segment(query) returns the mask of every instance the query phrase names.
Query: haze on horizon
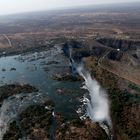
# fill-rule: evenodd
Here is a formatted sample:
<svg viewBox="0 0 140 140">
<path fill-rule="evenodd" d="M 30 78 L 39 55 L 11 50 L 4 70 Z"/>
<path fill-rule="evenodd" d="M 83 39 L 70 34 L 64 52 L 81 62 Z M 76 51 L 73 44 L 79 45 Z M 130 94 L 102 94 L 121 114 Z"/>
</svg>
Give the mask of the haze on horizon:
<svg viewBox="0 0 140 140">
<path fill-rule="evenodd" d="M 104 4 L 115 3 L 134 2 L 134 0 L 116 0 L 118 1 L 110 0 L 0 0 L 0 15 L 5 15 L 18 13 L 27 12 L 36 11 L 45 10 L 58 9 L 71 7 L 78 6 L 84 6 L 89 5 Z M 140 0 L 135 0 L 135 2 L 140 2 Z"/>
</svg>

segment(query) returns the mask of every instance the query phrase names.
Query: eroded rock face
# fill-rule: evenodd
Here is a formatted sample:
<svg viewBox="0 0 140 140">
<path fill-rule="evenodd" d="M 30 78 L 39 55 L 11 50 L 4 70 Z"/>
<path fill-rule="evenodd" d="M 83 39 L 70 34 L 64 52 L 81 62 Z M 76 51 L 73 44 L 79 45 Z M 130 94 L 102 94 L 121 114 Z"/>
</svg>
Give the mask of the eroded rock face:
<svg viewBox="0 0 140 140">
<path fill-rule="evenodd" d="M 69 50 L 70 52 L 69 48 L 71 47 L 73 49 L 78 48 L 76 49 L 84 47 L 81 45 L 83 44 L 75 40 L 71 40 L 69 41 L 68 41 L 64 44 L 63 49 L 64 54 L 67 56 L 69 56 Z"/>
<path fill-rule="evenodd" d="M 87 57 L 91 55 L 91 51 L 86 47 L 84 45 L 82 42 L 74 40 L 69 40 L 71 41 L 68 41 L 64 44 L 63 49 L 64 55 L 67 55 L 65 56 L 70 57 L 71 54 L 72 56 L 72 58 L 77 61 L 82 61 L 80 60 L 84 57 Z"/>
<path fill-rule="evenodd" d="M 108 53 L 109 52 L 107 56 L 109 60 L 118 61 L 122 62 L 123 61 L 125 63 L 131 64 L 132 61 L 132 66 L 137 66 L 140 60 L 139 59 L 139 53 L 140 45 L 140 41 L 131 40 L 127 40 L 111 38 L 101 38 L 96 40 L 96 41 L 104 47 L 105 47 L 109 49 Z"/>
<path fill-rule="evenodd" d="M 102 45 L 99 43 L 95 41 L 91 41 L 90 43 L 83 42 L 81 41 L 72 40 L 68 41 L 64 44 L 63 49 L 64 56 L 65 54 L 68 58 L 70 54 L 70 50 L 71 51 L 71 55 L 74 60 L 79 63 L 80 61 L 81 63 L 82 58 L 91 56 L 100 57 L 103 55 L 106 50 L 106 48 Z M 74 42 L 76 43 L 73 43 Z"/>
<path fill-rule="evenodd" d="M 111 53 L 108 54 L 108 58 L 112 60 L 120 61 L 123 55 L 123 52 L 120 52 L 118 51 L 113 50 L 109 52 Z"/>
<path fill-rule="evenodd" d="M 138 41 L 125 40 L 110 38 L 103 38 L 99 39 L 96 41 L 106 46 L 116 49 L 121 49 L 119 50 L 126 52 L 124 51 L 133 50 L 137 50 L 135 49 L 140 48 L 140 42 Z"/>
</svg>

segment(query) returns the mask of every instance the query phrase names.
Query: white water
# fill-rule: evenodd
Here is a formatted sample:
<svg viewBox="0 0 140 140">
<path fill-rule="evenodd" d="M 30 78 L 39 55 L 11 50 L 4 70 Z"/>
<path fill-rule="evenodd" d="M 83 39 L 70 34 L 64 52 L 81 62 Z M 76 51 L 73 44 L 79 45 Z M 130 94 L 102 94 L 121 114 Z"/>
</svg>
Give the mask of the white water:
<svg viewBox="0 0 140 140">
<path fill-rule="evenodd" d="M 105 121 L 110 128 L 112 127 L 110 116 L 109 109 L 109 103 L 105 90 L 103 90 L 98 82 L 94 79 L 93 80 L 89 72 L 86 71 L 83 67 L 84 66 L 80 66 L 77 68 L 77 72 L 82 76 L 85 81 L 83 87 L 81 88 L 87 89 L 89 91 L 90 99 L 89 99 L 85 97 L 84 96 L 84 101 L 87 106 L 87 116 L 89 116 L 90 117 L 92 121 L 97 122 L 101 124 L 103 124 Z"/>
<path fill-rule="evenodd" d="M 84 103 L 87 107 L 86 114 L 80 117 L 81 119 L 85 119 L 86 116 L 90 117 L 90 119 L 94 122 L 98 122 L 101 127 L 103 128 L 110 138 L 111 139 L 113 138 L 112 131 L 112 124 L 109 109 L 109 101 L 107 97 L 106 92 L 105 90 L 101 88 L 100 84 L 97 82 L 95 78 L 93 79 L 88 71 L 85 70 L 83 65 L 80 65 L 76 64 L 72 57 L 72 49 L 70 45 L 69 48 L 69 57 L 72 68 L 76 68 L 76 73 L 77 73 L 82 76 L 84 80 L 84 84 L 82 88 L 87 90 L 89 91 L 90 99 L 84 97 L 83 101 Z"/>
</svg>

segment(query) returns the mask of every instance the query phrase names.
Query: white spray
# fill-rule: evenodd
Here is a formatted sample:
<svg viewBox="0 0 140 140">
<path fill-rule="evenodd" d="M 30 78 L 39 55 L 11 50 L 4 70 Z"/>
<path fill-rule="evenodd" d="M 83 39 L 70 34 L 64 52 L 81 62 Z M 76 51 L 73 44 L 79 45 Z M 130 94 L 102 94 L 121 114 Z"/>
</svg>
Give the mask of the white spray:
<svg viewBox="0 0 140 140">
<path fill-rule="evenodd" d="M 89 91 L 90 99 L 89 99 L 85 97 L 83 101 L 85 105 L 86 103 L 87 109 L 86 116 L 90 117 L 90 119 L 94 122 L 98 122 L 100 125 L 106 132 L 110 138 L 111 140 L 113 137 L 111 133 L 112 129 L 112 125 L 110 116 L 109 107 L 109 103 L 105 90 L 103 90 L 98 82 L 94 79 L 93 80 L 89 72 L 84 69 L 83 65 L 77 66 L 73 59 L 72 59 L 70 54 L 70 60 L 72 67 L 76 67 L 76 71 L 79 75 L 83 77 L 84 81 L 84 84 L 82 88 L 87 90 Z M 71 52 L 69 53 L 71 54 Z"/>
<path fill-rule="evenodd" d="M 111 122 L 109 110 L 109 104 L 107 96 L 105 90 L 103 90 L 97 81 L 91 77 L 90 73 L 85 70 L 84 70 L 83 66 L 79 66 L 77 69 L 77 71 L 83 78 L 85 80 L 84 85 L 82 88 L 87 89 L 89 91 L 90 95 L 90 101 L 89 99 L 85 97 L 84 101 L 86 101 L 87 107 L 87 114 L 91 119 L 91 120 L 95 122 L 99 122 L 101 124 L 105 122 L 106 122 L 109 127 L 111 128 L 112 126 L 111 127 Z"/>
</svg>

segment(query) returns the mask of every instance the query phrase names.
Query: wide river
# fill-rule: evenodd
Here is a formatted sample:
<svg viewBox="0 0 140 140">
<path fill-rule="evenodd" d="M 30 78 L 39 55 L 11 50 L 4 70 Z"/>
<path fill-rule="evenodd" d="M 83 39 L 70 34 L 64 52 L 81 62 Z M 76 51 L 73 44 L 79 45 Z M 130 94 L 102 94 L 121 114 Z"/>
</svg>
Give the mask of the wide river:
<svg viewBox="0 0 140 140">
<path fill-rule="evenodd" d="M 29 84 L 39 89 L 39 92 L 44 93 L 50 97 L 54 102 L 55 104 L 55 108 L 56 112 L 60 112 L 61 113 L 66 117 L 70 119 L 78 116 L 76 112 L 76 111 L 82 103 L 81 104 L 80 99 L 83 95 L 83 91 L 80 89 L 81 83 L 82 82 L 77 82 L 59 81 L 53 80 L 52 75 L 58 72 L 61 73 L 65 71 L 69 68 L 69 60 L 64 56 L 62 51 L 60 47 L 59 46 L 55 46 L 50 50 L 46 51 L 27 54 L 23 55 L 19 55 L 3 57 L 0 58 L 0 86 L 7 84 L 13 84 L 17 83 L 22 84 Z M 59 91 L 64 91 L 60 94 Z"/>
</svg>

